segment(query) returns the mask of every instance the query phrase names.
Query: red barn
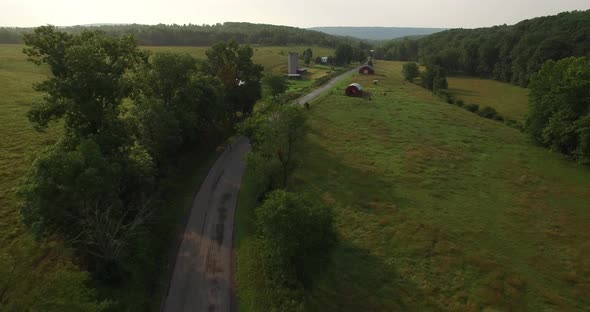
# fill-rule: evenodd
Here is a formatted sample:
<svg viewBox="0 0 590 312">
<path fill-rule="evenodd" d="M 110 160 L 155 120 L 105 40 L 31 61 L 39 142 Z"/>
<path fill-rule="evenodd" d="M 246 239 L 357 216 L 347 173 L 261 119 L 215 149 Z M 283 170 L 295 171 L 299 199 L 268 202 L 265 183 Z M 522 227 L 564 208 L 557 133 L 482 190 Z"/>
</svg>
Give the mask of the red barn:
<svg viewBox="0 0 590 312">
<path fill-rule="evenodd" d="M 375 72 L 373 67 L 367 64 L 365 64 L 359 68 L 359 74 L 374 74 Z"/>
<path fill-rule="evenodd" d="M 356 83 L 352 83 L 346 88 L 345 93 L 348 96 L 362 96 L 363 93 L 361 84 Z"/>
</svg>

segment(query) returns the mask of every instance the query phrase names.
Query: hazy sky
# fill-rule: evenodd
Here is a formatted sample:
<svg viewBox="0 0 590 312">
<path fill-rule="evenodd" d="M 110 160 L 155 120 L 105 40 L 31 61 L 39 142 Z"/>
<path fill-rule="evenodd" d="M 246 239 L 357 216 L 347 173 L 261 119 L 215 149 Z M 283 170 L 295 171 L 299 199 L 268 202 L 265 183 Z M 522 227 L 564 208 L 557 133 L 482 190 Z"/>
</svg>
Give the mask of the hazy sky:
<svg viewBox="0 0 590 312">
<path fill-rule="evenodd" d="M 49 24 L 62 26 L 81 24 L 104 23 L 140 23 L 145 24 L 170 23 L 183 24 L 187 23 L 200 24 L 210 24 L 229 21 L 243 21 L 303 27 L 320 26 L 361 26 L 456 27 L 470 28 L 503 24 L 512 24 L 527 18 L 554 14 L 564 11 L 590 9 L 590 0 L 393 0 L 354 1 L 348 0 L 160 0 L 0 0 L 0 26 L 34 26 Z"/>
</svg>

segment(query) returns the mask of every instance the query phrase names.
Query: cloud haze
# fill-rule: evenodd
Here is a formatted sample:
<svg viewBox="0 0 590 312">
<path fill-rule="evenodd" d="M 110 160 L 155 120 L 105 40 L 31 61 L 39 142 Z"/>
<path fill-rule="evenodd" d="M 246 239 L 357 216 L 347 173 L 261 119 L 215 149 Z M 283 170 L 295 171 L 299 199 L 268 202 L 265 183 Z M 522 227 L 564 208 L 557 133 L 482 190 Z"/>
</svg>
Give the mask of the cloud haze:
<svg viewBox="0 0 590 312">
<path fill-rule="evenodd" d="M 246 0 L 115 0 L 90 1 L 86 0 L 0 0 L 0 26 L 34 26 L 49 24 L 64 26 L 69 25 L 101 23 L 131 23 L 154 24 L 158 23 L 195 24 L 209 24 L 230 21 L 243 21 L 304 27 L 319 26 L 377 26 L 471 28 L 514 23 L 527 18 L 554 14 L 565 11 L 590 9 L 590 0 L 491 0 L 487 1 L 467 0 L 432 0 L 410 1 L 375 0 L 371 1 L 327 0 Z"/>
</svg>

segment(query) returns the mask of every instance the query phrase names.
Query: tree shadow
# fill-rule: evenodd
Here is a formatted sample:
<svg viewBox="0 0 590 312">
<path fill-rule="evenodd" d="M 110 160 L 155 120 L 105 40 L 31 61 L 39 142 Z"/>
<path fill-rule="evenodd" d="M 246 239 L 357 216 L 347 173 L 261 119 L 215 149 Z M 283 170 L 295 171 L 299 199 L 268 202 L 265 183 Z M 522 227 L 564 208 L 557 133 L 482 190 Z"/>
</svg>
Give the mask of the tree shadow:
<svg viewBox="0 0 590 312">
<path fill-rule="evenodd" d="M 381 177 L 382 173 L 378 167 L 366 159 L 359 159 L 357 164 L 353 166 L 342 161 L 332 152 L 327 150 L 316 142 L 307 139 L 304 146 L 300 146 L 297 152 L 298 166 L 291 178 L 290 187 L 293 191 L 308 191 L 319 195 L 324 203 L 331 204 L 337 201 L 340 206 L 355 209 L 359 209 L 367 213 L 372 213 L 382 209 L 389 209 L 392 213 L 412 205 L 411 200 L 395 192 L 395 187 L 392 182 Z M 330 140 L 318 129 L 311 128 L 308 133 L 316 136 L 321 140 Z M 359 138 L 351 138 L 352 142 Z M 344 188 L 347 192 L 341 192 Z M 333 193 L 339 191 L 337 195 Z"/>
<path fill-rule="evenodd" d="M 352 242 L 344 240 L 337 243 L 332 252 L 332 259 L 321 268 L 322 274 L 316 276 L 316 280 L 308 292 L 306 303 L 308 311 L 430 311 L 437 310 L 436 305 L 411 279 L 405 276 L 393 265 L 393 261 L 389 262 L 374 255 L 371 251 L 358 246 Z"/>
</svg>

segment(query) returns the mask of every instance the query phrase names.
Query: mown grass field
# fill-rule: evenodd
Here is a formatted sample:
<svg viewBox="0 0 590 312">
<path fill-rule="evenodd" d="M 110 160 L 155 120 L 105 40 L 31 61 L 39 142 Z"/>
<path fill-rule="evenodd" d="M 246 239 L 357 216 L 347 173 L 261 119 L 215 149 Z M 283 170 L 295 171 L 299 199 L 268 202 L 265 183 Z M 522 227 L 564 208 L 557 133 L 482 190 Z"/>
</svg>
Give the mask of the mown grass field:
<svg viewBox="0 0 590 312">
<path fill-rule="evenodd" d="M 38 257 L 37 253 L 33 254 L 31 250 L 39 249 L 20 221 L 16 188 L 21 177 L 26 173 L 36 154 L 59 136 L 61 129 L 57 126 L 52 127 L 45 133 L 40 133 L 34 130 L 25 115 L 33 101 L 42 97 L 31 89 L 32 84 L 43 80 L 48 74 L 48 70 L 34 65 L 26 60 L 26 56 L 22 53 L 23 45 L 10 45 L 0 44 L 0 138 L 0 210 L 0 265 L 11 265 L 20 261 L 17 257 Z M 171 190 L 178 196 L 170 196 L 179 199 L 170 205 L 182 206 L 174 210 L 173 217 L 182 217 L 184 209 L 190 205 L 192 193 L 214 158 L 207 155 L 202 155 L 186 160 L 181 163 L 183 170 L 169 182 Z M 255 47 L 254 61 L 263 65 L 270 71 L 286 70 L 286 54 L 291 50 L 299 52 L 305 47 Z M 189 53 L 199 58 L 205 58 L 206 47 L 145 47 L 154 52 L 164 51 Z M 156 302 L 155 309 L 160 298 L 146 298 L 136 292 L 137 285 L 130 285 L 129 294 L 126 299 L 131 307 L 134 303 Z M 17 268 L 26 275 L 31 268 L 25 266 L 38 260 L 30 259 Z M 62 252 L 55 245 L 49 253 L 58 257 Z M 314 48 L 314 53 L 331 53 L 330 49 Z M 53 267 L 37 265 L 38 269 L 51 271 Z M 3 285 L 5 276 L 0 276 L 0 289 Z M 24 275 L 21 280 L 30 282 Z M 155 272 L 143 272 L 148 275 Z M 213 150 L 210 155 L 216 155 Z M 27 250 L 22 250 L 26 244 Z M 41 256 L 47 256 L 44 251 Z"/>
<path fill-rule="evenodd" d="M 482 108 L 486 105 L 497 110 L 500 115 L 522 123 L 528 110 L 528 96 L 529 90 L 521 87 L 493 80 L 470 77 L 448 77 L 449 90 L 457 99 L 461 99 L 467 104 L 477 104 Z"/>
<path fill-rule="evenodd" d="M 376 66 L 377 76 L 354 76 L 314 103 L 309 114 L 310 133 L 299 156 L 301 163 L 290 183 L 292 192 L 310 192 L 335 209 L 339 242 L 333 251 L 331 263 L 323 268 L 308 296 L 311 311 L 584 311 L 590 308 L 590 168 L 579 165 L 543 148 L 533 146 L 522 133 L 501 123 L 482 118 L 459 107 L 445 103 L 418 86 L 402 81 L 401 63 L 380 61 Z M 256 278 L 255 273 L 242 270 L 249 260 L 247 246 L 252 233 L 252 201 L 246 176 L 238 210 L 238 277 Z M 344 97 L 343 88 L 352 81 L 359 82 L 374 95 L 372 100 Z M 247 311 L 248 290 L 239 294 Z"/>
</svg>

